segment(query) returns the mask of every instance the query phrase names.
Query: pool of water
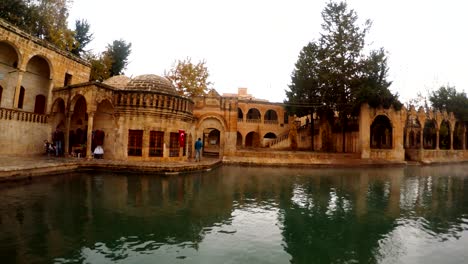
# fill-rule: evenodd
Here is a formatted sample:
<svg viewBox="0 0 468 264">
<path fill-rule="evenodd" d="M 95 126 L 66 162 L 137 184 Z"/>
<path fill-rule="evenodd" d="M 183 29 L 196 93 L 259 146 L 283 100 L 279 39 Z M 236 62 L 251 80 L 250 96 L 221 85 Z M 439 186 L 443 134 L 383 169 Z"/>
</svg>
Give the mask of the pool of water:
<svg viewBox="0 0 468 264">
<path fill-rule="evenodd" d="M 96 172 L 67 174 L 38 179 L 28 184 L 0 186 L 0 258 L 2 263 L 426 263 L 466 263 L 468 256 L 468 165 L 367 169 L 313 169 L 271 168 L 224 166 L 208 172 L 166 177 L 149 175 Z"/>
</svg>

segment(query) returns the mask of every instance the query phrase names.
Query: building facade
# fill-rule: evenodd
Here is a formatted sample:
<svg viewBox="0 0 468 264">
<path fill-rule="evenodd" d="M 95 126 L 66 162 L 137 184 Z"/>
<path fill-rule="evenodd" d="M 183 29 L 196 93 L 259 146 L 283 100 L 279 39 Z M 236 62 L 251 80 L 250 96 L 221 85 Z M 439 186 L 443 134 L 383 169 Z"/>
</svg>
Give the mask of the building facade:
<svg viewBox="0 0 468 264">
<path fill-rule="evenodd" d="M 247 93 L 247 88 L 240 88 L 237 94 L 220 95 L 213 89 L 206 96 L 190 98 L 179 95 L 169 80 L 163 77 L 151 74 L 134 77 L 116 76 L 102 82 L 89 82 L 90 66 L 87 62 L 60 50 L 0 20 L 0 155 L 22 155 L 44 153 L 43 140 L 52 140 L 51 135 L 56 130 L 64 132 L 64 155 L 92 157 L 94 150 L 99 146 L 104 150 L 104 159 L 138 161 L 183 161 L 193 157 L 195 141 L 199 138 L 203 141 L 204 156 L 222 157 L 244 155 L 246 149 L 255 152 L 290 150 L 291 142 L 296 142 L 298 149 L 312 149 L 317 153 L 351 153 L 362 159 L 375 159 L 393 161 L 413 160 L 418 161 L 459 161 L 468 160 L 467 144 L 468 140 L 467 124 L 456 119 L 452 113 L 407 109 L 396 110 L 362 106 L 359 117 L 350 120 L 349 129 L 343 136 L 337 124 L 311 114 L 306 122 L 288 114 L 283 103 L 273 103 L 255 98 Z"/>
</svg>

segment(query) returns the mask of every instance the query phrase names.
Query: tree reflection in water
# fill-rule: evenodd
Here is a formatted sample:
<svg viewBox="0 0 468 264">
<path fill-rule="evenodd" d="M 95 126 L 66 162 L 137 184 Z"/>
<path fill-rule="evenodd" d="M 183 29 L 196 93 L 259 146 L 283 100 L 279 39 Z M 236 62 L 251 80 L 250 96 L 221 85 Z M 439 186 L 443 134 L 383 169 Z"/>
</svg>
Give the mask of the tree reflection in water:
<svg viewBox="0 0 468 264">
<path fill-rule="evenodd" d="M 456 263 L 468 256 L 464 249 L 468 246 L 468 199 L 464 192 L 468 187 L 468 165 L 364 169 L 297 169 L 224 166 L 210 172 L 166 177 L 150 175 L 100 173 L 86 174 L 70 174 L 40 179 L 29 185 L 3 186 L 0 192 L 0 257 L 5 263 L 60 262 L 151 262 L 171 263 L 175 261 L 206 263 L 232 262 L 253 263 L 335 263 L 450 262 Z"/>
</svg>

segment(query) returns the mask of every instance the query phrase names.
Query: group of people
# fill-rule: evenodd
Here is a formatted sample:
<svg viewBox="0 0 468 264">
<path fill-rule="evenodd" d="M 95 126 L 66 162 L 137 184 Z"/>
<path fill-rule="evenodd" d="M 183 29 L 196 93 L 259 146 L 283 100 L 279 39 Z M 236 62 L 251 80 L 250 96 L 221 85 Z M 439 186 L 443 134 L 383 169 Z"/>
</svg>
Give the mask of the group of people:
<svg viewBox="0 0 468 264">
<path fill-rule="evenodd" d="M 55 131 L 53 132 L 52 137 L 52 142 L 47 141 L 49 140 L 44 140 L 44 144 L 45 154 L 50 155 L 60 156 L 64 155 L 64 139 L 65 141 L 64 133 L 57 127 Z M 104 132 L 100 130 L 95 130 L 97 131 L 93 131 L 93 139 L 92 143 L 93 155 L 95 158 L 102 159 L 104 154 L 104 150 L 102 146 L 104 139 Z M 76 133 L 70 133 L 70 146 L 73 146 L 74 141 L 78 139 L 83 140 L 81 130 Z M 83 141 L 86 142 L 86 136 Z M 78 135 L 79 137 L 74 136 Z M 74 153 L 70 153 L 73 155 Z"/>
<path fill-rule="evenodd" d="M 63 151 L 64 134 L 58 127 L 52 135 L 52 142 L 47 141 L 49 140 L 44 140 L 44 146 L 45 152 L 46 154 L 51 155 L 60 156 L 64 154 Z"/>
</svg>

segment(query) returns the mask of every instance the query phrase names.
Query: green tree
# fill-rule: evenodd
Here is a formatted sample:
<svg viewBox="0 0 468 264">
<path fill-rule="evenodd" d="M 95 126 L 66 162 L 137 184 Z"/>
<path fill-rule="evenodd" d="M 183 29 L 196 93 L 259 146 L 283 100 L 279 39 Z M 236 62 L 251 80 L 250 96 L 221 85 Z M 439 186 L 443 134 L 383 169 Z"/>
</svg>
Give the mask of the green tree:
<svg viewBox="0 0 468 264">
<path fill-rule="evenodd" d="M 170 80 L 171 80 L 179 94 L 191 97 L 200 96 L 204 95 L 209 91 L 209 87 L 212 83 L 208 81 L 209 73 L 205 61 L 201 61 L 196 64 L 191 63 L 191 58 L 187 58 L 184 60 L 179 60 L 175 62 L 169 72 L 165 72 L 165 76 Z"/>
<path fill-rule="evenodd" d="M 131 52 L 131 43 L 126 43 L 126 40 L 119 39 L 121 40 L 115 40 L 110 44 L 107 45 L 107 49 L 103 55 L 105 61 L 110 61 L 112 62 L 109 70 L 110 76 L 121 75 L 126 68 L 128 64 L 128 57 Z"/>
<path fill-rule="evenodd" d="M 84 20 L 76 20 L 75 22 L 75 26 L 74 37 L 75 41 L 73 46 L 70 52 L 78 56 L 80 56 L 85 52 L 84 48 L 91 42 L 93 38 L 93 34 L 91 33 L 90 32 L 90 25 L 87 21 L 83 19 Z"/>
<path fill-rule="evenodd" d="M 18 27 L 28 32 L 31 32 L 34 22 L 37 18 L 33 13 L 33 10 L 30 8 L 31 2 L 30 0 L 2 0 L 0 3 L 0 18 L 1 18 Z"/>
<path fill-rule="evenodd" d="M 112 65 L 112 61 L 109 56 L 104 56 L 104 54 L 103 53 L 99 54 L 94 54 L 91 52 L 89 52 L 84 54 L 84 59 L 90 62 L 91 66 L 90 77 L 90 81 L 101 81 L 101 82 L 111 77 L 110 73 L 110 69 Z"/>
<path fill-rule="evenodd" d="M 448 112 L 453 112 L 455 116 L 459 119 L 464 122 L 468 122 L 468 100 L 467 96 L 465 92 L 458 92 L 454 87 L 446 86 L 442 86 L 437 90 L 432 92 L 429 96 L 429 100 L 434 108 L 441 111 L 445 110 Z"/>
<path fill-rule="evenodd" d="M 292 75 L 292 80 L 286 95 L 288 99 L 285 103 L 290 104 L 289 110 L 301 116 L 312 111 L 321 112 L 332 118 L 335 111 L 339 114 L 339 125 L 342 131 L 344 143 L 348 120 L 352 116 L 358 114 L 359 107 L 364 101 L 374 105 L 394 106 L 401 107 L 397 95 L 393 95 L 388 89 L 391 83 L 386 80 L 388 70 L 386 57 L 383 49 L 373 51 L 367 56 L 364 51 L 366 34 L 370 28 L 371 23 L 368 19 L 361 28 L 357 23 L 358 17 L 354 10 L 349 10 L 345 2 L 335 3 L 330 1 L 322 12 L 323 23 L 321 36 L 318 40 L 310 42 L 301 52 Z M 345 144 L 343 144 L 343 153 L 345 150 Z"/>
<path fill-rule="evenodd" d="M 106 51 L 99 54 L 95 54 L 91 52 L 85 52 L 85 59 L 89 61 L 91 65 L 90 81 L 102 81 L 116 75 L 120 75 L 124 74 L 123 71 L 126 67 L 128 63 L 128 57 L 131 52 L 131 43 L 127 43 L 123 40 L 114 40 L 112 44 L 108 44 Z"/>
</svg>

